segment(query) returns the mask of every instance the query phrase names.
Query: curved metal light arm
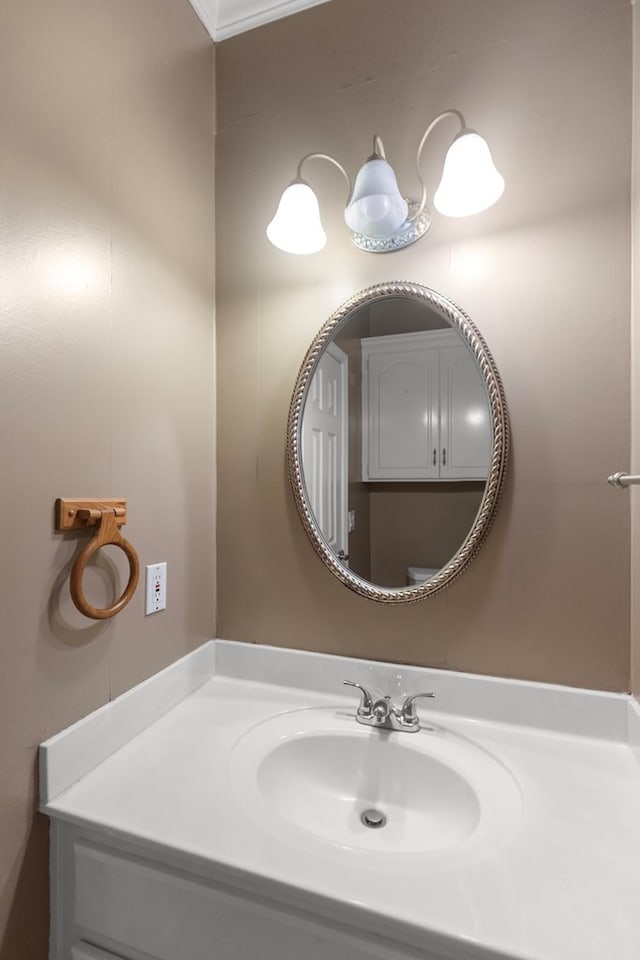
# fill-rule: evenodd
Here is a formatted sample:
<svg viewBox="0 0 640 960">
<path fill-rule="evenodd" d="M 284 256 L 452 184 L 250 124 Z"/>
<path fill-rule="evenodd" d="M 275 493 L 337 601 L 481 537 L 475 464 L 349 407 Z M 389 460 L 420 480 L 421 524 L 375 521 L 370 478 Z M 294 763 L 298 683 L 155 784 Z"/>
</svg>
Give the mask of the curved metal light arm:
<svg viewBox="0 0 640 960">
<path fill-rule="evenodd" d="M 461 132 L 467 130 L 465 119 L 461 112 L 455 109 L 448 109 L 440 114 L 430 123 L 422 137 L 417 150 L 416 159 L 416 173 L 422 189 L 422 193 L 419 206 L 415 213 L 409 219 L 410 223 L 414 221 L 422 214 L 426 206 L 427 198 L 427 193 L 426 186 L 420 172 L 420 166 L 421 154 L 427 139 L 429 135 L 438 123 L 445 118 L 452 116 L 457 118 L 461 127 Z"/>
<path fill-rule="evenodd" d="M 303 165 L 309 160 L 318 159 L 322 159 L 330 162 L 340 170 L 346 180 L 348 187 L 348 200 L 350 199 L 352 191 L 352 184 L 348 173 L 340 162 L 330 155 L 323 153 L 310 153 L 303 157 L 298 164 L 296 175 L 296 181 L 304 181 L 301 174 Z"/>
</svg>

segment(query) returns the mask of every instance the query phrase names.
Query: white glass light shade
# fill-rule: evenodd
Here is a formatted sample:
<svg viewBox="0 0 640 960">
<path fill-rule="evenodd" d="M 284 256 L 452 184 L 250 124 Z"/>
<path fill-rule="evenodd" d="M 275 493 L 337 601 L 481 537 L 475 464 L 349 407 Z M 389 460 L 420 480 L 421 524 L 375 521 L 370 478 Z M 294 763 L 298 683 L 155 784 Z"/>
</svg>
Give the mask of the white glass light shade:
<svg viewBox="0 0 640 960">
<path fill-rule="evenodd" d="M 505 181 L 495 167 L 486 141 L 475 132 L 466 132 L 457 137 L 451 145 L 446 155 L 441 182 L 434 195 L 434 205 L 439 212 L 449 217 L 459 217 L 468 216 L 481 212 L 495 203 L 504 192 Z"/>
<path fill-rule="evenodd" d="M 373 159 L 366 162 L 358 172 L 351 200 L 345 211 L 345 220 L 350 229 L 355 233 L 374 238 L 389 236 L 399 229 L 407 219 L 408 209 L 406 201 L 400 194 L 395 174 L 389 163 L 382 159 Z"/>
<path fill-rule="evenodd" d="M 289 185 L 282 195 L 275 215 L 266 230 L 268 238 L 276 247 L 288 253 L 299 254 L 309 254 L 317 252 L 325 246 L 327 238 L 321 223 L 318 201 L 313 191 L 307 183 L 296 181 Z"/>
</svg>

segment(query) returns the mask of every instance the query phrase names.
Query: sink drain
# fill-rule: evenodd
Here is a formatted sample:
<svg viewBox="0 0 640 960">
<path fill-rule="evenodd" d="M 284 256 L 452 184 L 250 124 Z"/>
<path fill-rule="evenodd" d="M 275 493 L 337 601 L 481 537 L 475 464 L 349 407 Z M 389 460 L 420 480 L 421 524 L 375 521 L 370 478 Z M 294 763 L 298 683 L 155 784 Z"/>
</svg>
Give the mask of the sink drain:
<svg viewBox="0 0 640 960">
<path fill-rule="evenodd" d="M 360 818 L 362 823 L 368 828 L 377 829 L 385 826 L 387 819 L 386 815 L 382 812 L 376 809 L 371 808 L 366 810 L 362 813 Z"/>
</svg>

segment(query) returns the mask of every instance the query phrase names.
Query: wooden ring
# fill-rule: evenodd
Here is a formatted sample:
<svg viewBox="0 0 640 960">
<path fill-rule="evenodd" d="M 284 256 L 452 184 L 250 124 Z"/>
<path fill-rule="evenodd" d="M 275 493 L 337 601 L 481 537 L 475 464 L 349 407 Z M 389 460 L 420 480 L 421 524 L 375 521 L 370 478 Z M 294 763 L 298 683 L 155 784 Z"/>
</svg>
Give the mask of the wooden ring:
<svg viewBox="0 0 640 960">
<path fill-rule="evenodd" d="M 104 510 L 96 534 L 78 556 L 72 568 L 70 580 L 70 590 L 73 601 L 78 610 L 88 618 L 99 620 L 111 618 L 121 611 L 130 601 L 137 587 L 139 576 L 139 559 L 134 548 L 118 531 L 114 509 Z M 95 607 L 88 602 L 83 592 L 82 583 L 87 564 L 94 554 L 105 545 L 115 545 L 124 551 L 130 563 L 130 576 L 126 587 L 120 598 L 111 606 L 104 608 Z"/>
</svg>

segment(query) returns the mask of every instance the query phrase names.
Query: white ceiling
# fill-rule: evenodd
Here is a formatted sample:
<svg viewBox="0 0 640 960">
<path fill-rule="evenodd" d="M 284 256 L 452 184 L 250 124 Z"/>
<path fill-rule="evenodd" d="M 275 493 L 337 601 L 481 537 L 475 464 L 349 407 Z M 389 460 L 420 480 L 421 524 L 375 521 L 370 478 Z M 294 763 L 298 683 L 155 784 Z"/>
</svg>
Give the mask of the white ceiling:
<svg viewBox="0 0 640 960">
<path fill-rule="evenodd" d="M 304 9 L 326 2 L 328 0 L 189 0 L 214 41 L 220 41 L 240 33 L 245 32 L 261 25 L 290 15 Z"/>
</svg>

